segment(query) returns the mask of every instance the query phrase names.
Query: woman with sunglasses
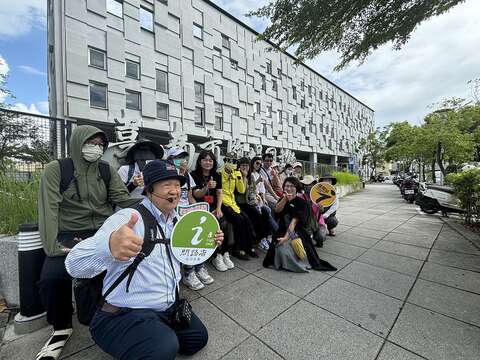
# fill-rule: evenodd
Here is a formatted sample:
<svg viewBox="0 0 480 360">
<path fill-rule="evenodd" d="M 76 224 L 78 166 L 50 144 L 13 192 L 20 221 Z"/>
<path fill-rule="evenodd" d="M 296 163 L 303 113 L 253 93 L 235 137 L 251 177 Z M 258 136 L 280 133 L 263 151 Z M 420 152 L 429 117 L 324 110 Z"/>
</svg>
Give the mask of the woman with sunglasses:
<svg viewBox="0 0 480 360">
<path fill-rule="evenodd" d="M 333 271 L 338 270 L 326 261 L 320 259 L 317 253 L 312 240 L 306 228 L 307 210 L 307 205 L 306 201 L 296 195 L 302 191 L 302 186 L 299 180 L 295 177 L 289 177 L 284 180 L 283 186 L 284 196 L 276 203 L 275 212 L 279 218 L 279 228 L 263 262 L 263 267 L 268 267 L 272 265 L 277 269 L 283 269 L 298 272 L 305 272 L 311 269 L 319 271 Z M 299 259 L 295 254 L 291 245 L 291 241 L 299 237 L 306 253 L 306 259 L 308 263 Z"/>
<path fill-rule="evenodd" d="M 220 223 L 223 220 L 222 203 L 223 198 L 222 183 L 221 175 L 217 172 L 217 159 L 211 150 L 202 150 L 198 156 L 195 170 L 190 174 L 197 185 L 193 189 L 193 195 L 196 201 L 209 203 L 209 211 L 216 216 Z M 234 268 L 234 264 L 231 260 L 229 255 L 227 242 L 224 242 L 216 251 L 213 257 L 212 263 L 217 270 L 222 272 Z"/>
<path fill-rule="evenodd" d="M 224 158 L 224 165 L 220 170 L 222 185 L 223 197 L 221 209 L 225 217 L 226 221 L 233 225 L 234 237 L 234 250 L 233 255 L 242 260 L 249 260 L 249 255 L 253 257 L 258 257 L 252 247 L 252 238 L 254 233 L 252 225 L 248 217 L 240 208 L 236 202 L 235 197 L 235 193 L 244 194 L 246 190 L 244 179 L 247 175 L 247 172 L 242 172 L 237 170 L 237 158 L 235 153 L 229 151 Z"/>
</svg>

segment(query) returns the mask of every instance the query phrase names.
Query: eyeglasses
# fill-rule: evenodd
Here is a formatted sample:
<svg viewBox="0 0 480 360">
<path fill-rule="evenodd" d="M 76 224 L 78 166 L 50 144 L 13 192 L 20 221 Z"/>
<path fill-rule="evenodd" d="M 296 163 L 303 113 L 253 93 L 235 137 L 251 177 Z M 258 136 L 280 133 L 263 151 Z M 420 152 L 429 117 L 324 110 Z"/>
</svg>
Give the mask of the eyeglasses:
<svg viewBox="0 0 480 360">
<path fill-rule="evenodd" d="M 228 158 L 224 158 L 224 162 L 227 163 L 237 164 L 237 160 L 235 159 Z"/>
<path fill-rule="evenodd" d="M 260 162 L 255 162 L 254 165 L 262 165 L 262 163 Z"/>
<path fill-rule="evenodd" d="M 96 145 L 105 146 L 103 141 L 102 140 L 92 139 L 91 140 L 87 140 L 86 142 L 87 144 Z"/>
</svg>

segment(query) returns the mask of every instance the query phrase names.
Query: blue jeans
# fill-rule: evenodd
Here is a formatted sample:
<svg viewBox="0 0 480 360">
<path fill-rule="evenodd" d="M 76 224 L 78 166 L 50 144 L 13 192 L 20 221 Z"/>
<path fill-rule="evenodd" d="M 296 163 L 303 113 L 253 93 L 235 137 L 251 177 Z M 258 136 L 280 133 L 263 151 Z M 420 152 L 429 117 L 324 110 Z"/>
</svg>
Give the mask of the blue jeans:
<svg viewBox="0 0 480 360">
<path fill-rule="evenodd" d="M 200 263 L 202 264 L 194 265 L 187 265 L 183 264 L 183 266 L 184 274 L 186 275 L 190 274 L 194 269 L 196 271 L 194 272 L 199 272 L 204 266 L 205 263 Z"/>
<path fill-rule="evenodd" d="M 99 310 L 91 321 L 90 330 L 92 337 L 96 344 L 105 352 L 117 359 L 126 360 L 134 360 L 138 359 L 149 360 L 172 360 L 176 358 L 178 352 L 187 355 L 192 355 L 205 347 L 208 341 L 208 332 L 204 325 L 196 315 L 192 314 L 191 324 L 188 328 L 181 330 L 173 330 L 170 325 L 170 318 L 176 305 L 160 313 L 150 309 L 128 309 L 124 308 L 113 314 Z"/>
<path fill-rule="evenodd" d="M 264 204 L 261 208 L 261 211 L 264 212 L 268 213 L 268 221 L 270 229 L 272 234 L 275 234 L 278 230 L 278 224 L 273 217 L 271 208 L 265 205 Z"/>
</svg>

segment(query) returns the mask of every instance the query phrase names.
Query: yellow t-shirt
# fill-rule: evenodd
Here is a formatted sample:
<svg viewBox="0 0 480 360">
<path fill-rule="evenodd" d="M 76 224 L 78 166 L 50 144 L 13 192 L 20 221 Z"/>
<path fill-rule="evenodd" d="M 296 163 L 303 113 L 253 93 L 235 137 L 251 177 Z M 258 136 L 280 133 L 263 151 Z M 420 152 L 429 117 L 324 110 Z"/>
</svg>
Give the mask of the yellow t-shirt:
<svg viewBox="0 0 480 360">
<path fill-rule="evenodd" d="M 234 193 L 236 191 L 241 194 L 245 193 L 245 185 L 243 177 L 241 172 L 236 170 L 229 174 L 223 168 L 220 172 L 221 178 L 222 176 L 223 205 L 231 207 L 236 213 L 240 213 L 240 209 L 236 203 Z"/>
</svg>

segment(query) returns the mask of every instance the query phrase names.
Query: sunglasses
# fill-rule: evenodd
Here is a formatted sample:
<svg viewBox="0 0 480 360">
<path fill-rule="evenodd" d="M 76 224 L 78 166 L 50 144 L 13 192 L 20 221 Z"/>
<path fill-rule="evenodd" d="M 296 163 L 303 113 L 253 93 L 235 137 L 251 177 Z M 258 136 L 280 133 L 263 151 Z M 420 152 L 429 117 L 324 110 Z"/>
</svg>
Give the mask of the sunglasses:
<svg viewBox="0 0 480 360">
<path fill-rule="evenodd" d="M 237 164 L 237 160 L 235 159 L 228 158 L 224 158 L 224 162 L 227 163 Z"/>
<path fill-rule="evenodd" d="M 262 163 L 260 162 L 255 162 L 254 165 L 262 165 Z"/>
</svg>

